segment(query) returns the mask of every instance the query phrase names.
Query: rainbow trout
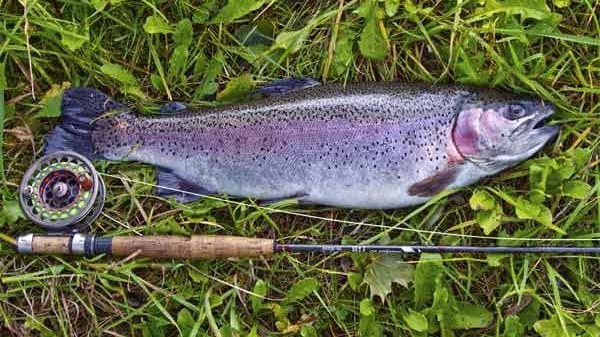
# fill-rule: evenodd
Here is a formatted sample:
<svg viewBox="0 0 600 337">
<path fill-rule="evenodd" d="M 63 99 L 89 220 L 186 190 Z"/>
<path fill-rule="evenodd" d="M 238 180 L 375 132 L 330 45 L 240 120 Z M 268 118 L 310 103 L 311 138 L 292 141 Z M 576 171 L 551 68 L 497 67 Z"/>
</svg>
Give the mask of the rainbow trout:
<svg viewBox="0 0 600 337">
<path fill-rule="evenodd" d="M 261 90 L 268 96 L 251 102 L 190 111 L 184 107 L 178 111 L 153 117 L 141 117 L 96 89 L 76 88 L 65 91 L 62 100 L 62 122 L 46 139 L 46 151 L 73 150 L 93 159 L 138 161 L 158 166 L 157 181 L 160 195 L 188 202 L 195 197 L 177 191 L 247 197 L 268 201 L 296 198 L 301 202 L 352 208 L 382 209 L 402 207 L 422 203 L 444 189 L 462 187 L 514 165 L 534 155 L 560 128 L 544 124 L 554 110 L 552 105 L 540 99 L 520 96 L 497 90 L 457 86 L 428 86 L 390 82 L 316 85 L 314 81 L 291 79 L 277 81 Z"/>
</svg>

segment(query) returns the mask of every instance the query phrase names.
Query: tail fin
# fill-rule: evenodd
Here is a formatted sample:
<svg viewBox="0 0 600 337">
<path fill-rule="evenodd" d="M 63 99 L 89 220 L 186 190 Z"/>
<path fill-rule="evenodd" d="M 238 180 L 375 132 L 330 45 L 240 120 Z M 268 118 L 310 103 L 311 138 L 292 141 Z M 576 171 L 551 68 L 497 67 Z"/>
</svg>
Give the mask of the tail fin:
<svg viewBox="0 0 600 337">
<path fill-rule="evenodd" d="M 60 124 L 46 136 L 44 151 L 46 154 L 64 150 L 74 151 L 83 155 L 91 159 L 100 159 L 104 157 L 95 153 L 91 135 L 92 133 L 93 121 L 107 111 L 124 108 L 127 106 L 111 99 L 105 94 L 95 89 L 89 88 L 73 88 L 65 91 L 62 98 L 62 120 Z"/>
</svg>

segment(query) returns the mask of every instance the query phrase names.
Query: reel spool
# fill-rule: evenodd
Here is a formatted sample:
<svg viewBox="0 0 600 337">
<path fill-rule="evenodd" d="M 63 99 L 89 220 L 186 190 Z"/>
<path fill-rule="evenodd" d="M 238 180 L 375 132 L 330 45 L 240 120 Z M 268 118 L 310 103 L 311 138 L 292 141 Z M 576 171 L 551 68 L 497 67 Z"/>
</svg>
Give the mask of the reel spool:
<svg viewBox="0 0 600 337">
<path fill-rule="evenodd" d="M 47 230 L 57 232 L 76 231 L 88 226 L 96 220 L 103 208 L 105 195 L 105 184 L 89 160 L 77 153 L 66 151 L 60 151 L 41 157 L 27 170 L 22 180 L 19 191 L 19 199 L 22 210 L 29 219 Z"/>
</svg>

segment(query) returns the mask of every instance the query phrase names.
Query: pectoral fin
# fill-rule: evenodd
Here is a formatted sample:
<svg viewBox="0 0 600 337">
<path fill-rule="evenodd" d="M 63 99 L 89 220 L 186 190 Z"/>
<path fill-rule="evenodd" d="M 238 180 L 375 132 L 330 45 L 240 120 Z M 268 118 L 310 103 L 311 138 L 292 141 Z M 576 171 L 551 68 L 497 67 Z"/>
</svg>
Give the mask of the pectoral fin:
<svg viewBox="0 0 600 337">
<path fill-rule="evenodd" d="M 211 194 L 211 192 L 204 188 L 181 178 L 170 170 L 158 168 L 156 173 L 157 185 L 155 192 L 158 195 L 165 198 L 175 198 L 177 202 L 184 203 L 194 201 L 205 195 Z M 191 193 L 184 193 L 189 192 Z"/>
<path fill-rule="evenodd" d="M 455 181 L 459 173 L 460 165 L 453 165 L 426 178 L 410 186 L 408 190 L 408 194 L 412 196 L 426 197 L 430 197 L 435 195 L 440 192 L 446 188 Z"/>
</svg>

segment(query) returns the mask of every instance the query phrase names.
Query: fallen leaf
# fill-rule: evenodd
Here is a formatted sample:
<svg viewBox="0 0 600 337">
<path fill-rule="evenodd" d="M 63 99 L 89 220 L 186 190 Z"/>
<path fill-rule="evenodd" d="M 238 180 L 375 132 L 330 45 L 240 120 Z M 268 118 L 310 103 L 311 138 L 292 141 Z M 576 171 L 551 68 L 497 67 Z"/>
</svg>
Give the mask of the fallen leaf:
<svg viewBox="0 0 600 337">
<path fill-rule="evenodd" d="M 70 28 L 65 28 L 61 29 L 61 44 L 68 48 L 69 50 L 74 51 L 80 48 L 84 43 L 89 41 L 89 32 L 87 26 L 82 25 L 78 25 L 79 28 L 72 29 Z"/>
<path fill-rule="evenodd" d="M 564 183 L 563 188 L 563 194 L 572 198 L 579 199 L 583 199 L 589 194 L 592 189 L 590 185 L 582 181 L 572 180 Z"/>
<path fill-rule="evenodd" d="M 405 287 L 412 281 L 414 268 L 400 258 L 401 254 L 384 254 L 379 256 L 368 265 L 367 264 L 363 283 L 369 284 L 371 296 L 379 296 L 383 302 L 387 294 L 391 292 L 392 283 L 398 283 Z"/>
<path fill-rule="evenodd" d="M 315 278 L 305 278 L 295 283 L 290 289 L 283 303 L 289 304 L 303 299 L 311 293 L 319 289 L 320 285 Z"/>
<path fill-rule="evenodd" d="M 414 278 L 415 305 L 418 310 L 432 301 L 436 284 L 443 274 L 443 265 L 441 256 L 437 254 L 426 253 L 421 255 L 420 259 L 415 271 Z"/>
<path fill-rule="evenodd" d="M 540 320 L 536 322 L 533 326 L 534 330 L 542 337 L 561 337 L 565 336 L 565 332 L 562 328 L 559 319 L 554 317 L 546 320 Z"/>
<path fill-rule="evenodd" d="M 228 82 L 223 90 L 217 94 L 217 100 L 225 102 L 232 102 L 239 101 L 245 98 L 248 93 L 255 89 L 255 83 L 253 80 L 251 74 L 245 73 L 238 77 L 232 79 Z"/>
<path fill-rule="evenodd" d="M 505 13 L 508 15 L 516 15 L 520 16 L 521 20 L 532 19 L 550 22 L 559 19 L 560 15 L 552 12 L 547 4 L 545 0 L 486 0 L 485 3 L 486 14 L 501 13 Z"/>
<path fill-rule="evenodd" d="M 477 189 L 472 195 L 470 199 L 468 200 L 472 210 L 484 210 L 489 211 L 495 209 L 496 205 L 496 201 L 494 197 L 490 193 L 485 190 Z"/>
<path fill-rule="evenodd" d="M 19 219 L 25 219 L 25 216 L 20 207 L 19 203 L 15 200 L 11 200 L 9 201 L 4 201 L 2 209 L 0 209 L 0 227 L 6 224 L 11 225 Z"/>
<path fill-rule="evenodd" d="M 450 322 L 450 327 L 453 329 L 464 329 L 485 328 L 493 321 L 493 314 L 482 305 L 469 303 L 459 303 L 458 306 L 459 310 L 452 315 Z"/>
<path fill-rule="evenodd" d="M 229 0 L 228 2 L 209 23 L 227 23 L 231 22 L 248 14 L 253 11 L 254 11 L 263 6 L 266 0 Z"/>
<path fill-rule="evenodd" d="M 332 66 L 333 74 L 339 76 L 345 73 L 349 67 L 353 60 L 353 52 L 354 40 L 356 36 L 356 33 L 348 27 L 343 27 L 345 28 L 340 29 L 335 47 L 334 56 L 333 55 Z"/>
<path fill-rule="evenodd" d="M 167 33 L 171 33 L 174 31 L 171 27 L 168 22 L 167 22 L 160 16 L 155 14 L 146 18 L 146 20 L 143 26 L 145 32 L 149 34 Z"/>
<path fill-rule="evenodd" d="M 118 64 L 110 63 L 106 63 L 99 68 L 101 72 L 118 81 L 123 84 L 132 85 L 138 85 L 138 82 L 134 75 L 130 73 L 127 69 L 122 66 Z"/>
<path fill-rule="evenodd" d="M 409 313 L 402 316 L 402 318 L 407 324 L 411 329 L 420 332 L 426 332 L 429 327 L 427 317 L 421 313 L 413 310 L 409 308 Z"/>
<path fill-rule="evenodd" d="M 381 21 L 385 15 L 383 10 L 379 6 L 377 1 L 373 0 L 364 1 L 356 11 L 359 16 L 365 19 L 365 24 L 360 35 L 359 48 L 362 54 L 366 57 L 376 60 L 383 60 L 387 55 L 389 50 L 385 34 L 387 34 L 380 24 Z"/>
<path fill-rule="evenodd" d="M 40 104 L 42 107 L 35 116 L 35 118 L 52 118 L 59 117 L 62 111 L 61 107 L 62 99 L 62 92 L 70 86 L 70 82 L 64 82 L 60 85 L 56 84 L 52 84 L 51 88 L 46 92 L 40 101 Z"/>
</svg>

